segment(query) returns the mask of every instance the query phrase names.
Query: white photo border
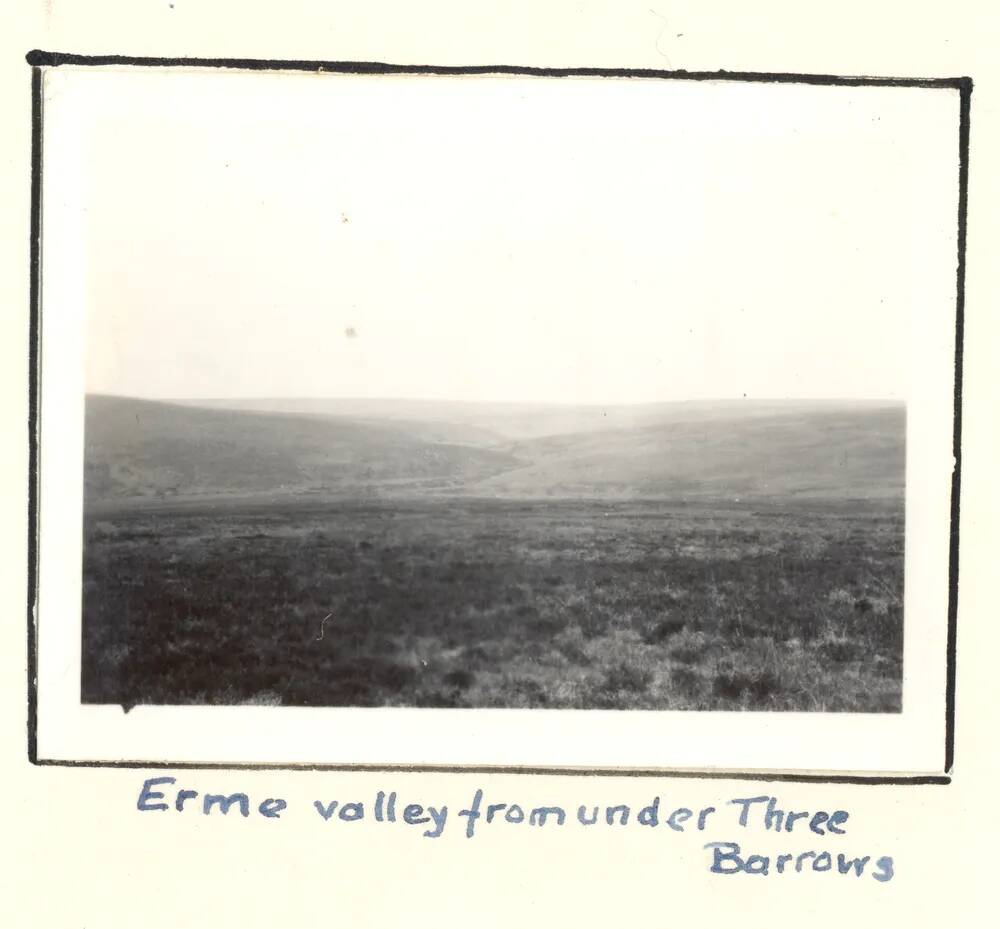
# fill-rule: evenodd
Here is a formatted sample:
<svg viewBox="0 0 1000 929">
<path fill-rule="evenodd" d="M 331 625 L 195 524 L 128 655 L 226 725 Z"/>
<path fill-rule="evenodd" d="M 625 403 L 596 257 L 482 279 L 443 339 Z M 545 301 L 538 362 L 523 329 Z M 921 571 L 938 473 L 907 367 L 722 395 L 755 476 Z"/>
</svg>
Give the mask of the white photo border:
<svg viewBox="0 0 1000 929">
<path fill-rule="evenodd" d="M 232 62 L 155 59 L 89 58 L 38 53 L 30 57 L 33 95 L 31 429 L 29 508 L 29 757 L 35 763 L 298 767 L 424 768 L 726 774 L 781 772 L 884 777 L 939 776 L 950 772 L 953 756 L 962 328 L 971 81 L 966 78 L 936 80 L 785 75 L 695 74 L 604 69 L 432 68 L 311 62 Z M 931 298 L 941 317 L 913 329 L 919 374 L 907 404 L 904 700 L 901 714 L 868 714 L 338 708 L 141 706 L 125 713 L 121 707 L 80 703 L 80 615 L 82 571 L 83 381 L 82 281 L 86 271 L 64 197 L 86 181 L 69 152 L 45 149 L 43 127 L 44 74 L 54 67 L 134 67 L 230 67 L 260 70 L 321 70 L 333 73 L 472 74 L 508 73 L 543 76 L 778 82 L 855 86 L 882 86 L 947 94 L 955 111 L 955 226 L 948 234 L 955 250 L 941 259 L 949 271 L 947 313 L 937 292 Z M 59 177 L 59 196 L 53 196 L 45 181 Z"/>
</svg>

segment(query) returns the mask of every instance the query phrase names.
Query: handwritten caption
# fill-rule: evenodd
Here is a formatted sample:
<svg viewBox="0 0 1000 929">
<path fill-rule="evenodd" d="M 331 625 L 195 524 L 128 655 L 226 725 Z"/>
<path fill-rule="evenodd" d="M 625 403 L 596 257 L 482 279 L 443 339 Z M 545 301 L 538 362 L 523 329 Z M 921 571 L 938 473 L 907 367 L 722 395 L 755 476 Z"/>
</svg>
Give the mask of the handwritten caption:
<svg viewBox="0 0 1000 929">
<path fill-rule="evenodd" d="M 470 840 L 491 828 L 519 826 L 528 831 L 564 827 L 597 829 L 648 828 L 663 829 L 678 833 L 725 834 L 727 839 L 703 842 L 708 870 L 719 875 L 761 875 L 812 872 L 871 878 L 883 884 L 894 879 L 894 859 L 889 855 L 853 854 L 821 846 L 848 835 L 850 813 L 843 809 L 806 811 L 784 808 L 777 797 L 768 795 L 734 797 L 714 806 L 696 808 L 668 805 L 655 795 L 646 806 L 592 804 L 531 806 L 487 796 L 483 789 L 475 790 L 467 806 L 454 810 L 455 821 L 448 806 L 402 801 L 395 790 L 378 790 L 373 797 L 344 799 L 321 798 L 311 801 L 311 814 L 324 823 L 347 824 L 366 820 L 412 827 L 428 839 L 438 839 L 447 831 L 460 831 Z M 176 777 L 164 776 L 145 779 L 135 804 L 139 813 L 163 812 L 227 816 L 231 811 L 247 819 L 253 816 L 280 821 L 290 802 L 281 798 L 267 798 L 255 803 L 247 793 L 215 794 L 175 787 Z M 753 853 L 739 830 L 794 836 L 818 847 L 773 854 Z"/>
</svg>

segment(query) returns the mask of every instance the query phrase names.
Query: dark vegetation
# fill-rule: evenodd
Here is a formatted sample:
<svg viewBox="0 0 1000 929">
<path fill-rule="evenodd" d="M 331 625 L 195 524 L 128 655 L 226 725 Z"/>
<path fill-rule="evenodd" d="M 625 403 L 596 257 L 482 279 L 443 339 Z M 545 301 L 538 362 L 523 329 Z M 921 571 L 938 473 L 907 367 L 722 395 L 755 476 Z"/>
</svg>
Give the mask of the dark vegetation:
<svg viewBox="0 0 1000 929">
<path fill-rule="evenodd" d="M 302 705 L 899 711 L 902 645 L 902 512 L 899 506 L 837 503 L 801 505 L 639 502 L 462 500 L 429 501 L 237 503 L 169 502 L 94 508 L 86 517 L 82 696 L 86 703 L 240 703 Z"/>
</svg>

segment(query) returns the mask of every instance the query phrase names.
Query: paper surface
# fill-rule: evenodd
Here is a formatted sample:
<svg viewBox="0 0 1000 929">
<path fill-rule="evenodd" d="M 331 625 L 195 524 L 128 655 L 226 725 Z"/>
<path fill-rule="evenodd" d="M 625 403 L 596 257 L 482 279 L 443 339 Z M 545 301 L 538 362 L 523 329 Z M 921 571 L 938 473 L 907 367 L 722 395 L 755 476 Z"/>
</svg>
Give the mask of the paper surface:
<svg viewBox="0 0 1000 929">
<path fill-rule="evenodd" d="M 4 45 L 5 201 L 14 205 L 4 225 L 4 423 L 13 453 L 7 456 L 4 547 L 3 776 L 11 796 L 5 875 L 15 891 L 3 901 L 11 925 L 321 925 L 333 921 L 364 925 L 547 924 L 689 919 L 771 925 L 905 922 L 912 925 L 978 922 L 986 912 L 985 864 L 996 816 L 987 793 L 998 771 L 991 713 L 993 625 L 988 541 L 998 508 L 991 480 L 995 383 L 992 365 L 996 186 L 986 166 L 996 162 L 995 66 L 988 36 L 996 31 L 996 13 L 977 3 L 932 16 L 900 6 L 840 8 L 826 16 L 783 3 L 759 7 L 689 5 L 659 10 L 636 6 L 551 4 L 506 10 L 502 20 L 456 5 L 365 7 L 296 4 L 266 13 L 224 4 L 189 8 L 181 2 L 140 10 L 109 2 L 78 10 L 54 2 L 22 15 Z M 973 78 L 965 337 L 960 597 L 955 765 L 951 784 L 876 785 L 646 776 L 557 776 L 548 774 L 36 767 L 27 763 L 24 595 L 26 511 L 30 72 L 23 55 L 33 48 L 93 54 L 381 61 L 408 63 L 619 67 Z M 738 798 L 774 797 L 781 810 L 848 812 L 846 835 L 819 835 L 803 817 L 791 832 L 776 833 L 755 820 L 762 802 L 740 826 Z M 712 842 L 739 842 L 743 853 L 771 856 L 769 875 L 712 873 Z M 778 874 L 776 856 L 811 851 L 871 858 L 862 878 L 814 869 L 811 858 Z M 137 809 L 145 780 L 176 777 L 157 788 L 172 804 L 180 787 L 199 792 L 180 812 Z M 203 794 L 246 793 L 249 815 L 202 813 Z M 435 823 L 407 825 L 403 810 L 411 804 L 448 813 L 439 837 L 423 836 Z M 504 804 L 469 837 L 460 811 L 471 807 L 478 789 L 484 805 Z M 530 823 L 532 809 L 563 807 L 566 825 Z M 608 825 L 605 807 L 629 806 L 630 824 Z M 643 827 L 639 813 L 659 797 L 659 826 Z M 664 821 L 679 807 L 693 812 L 682 832 Z M 269 798 L 288 802 L 278 819 L 258 811 Z M 877 860 L 892 857 L 891 880 L 872 879 Z M 73 513 L 57 513 L 47 532 L 58 539 L 60 516 L 75 534 Z M 579 807 L 601 809 L 593 827 L 577 821 Z M 384 806 L 394 792 L 398 808 L 391 822 Z M 696 816 L 714 806 L 700 832 Z M 528 821 L 509 814 L 516 803 Z"/>
</svg>

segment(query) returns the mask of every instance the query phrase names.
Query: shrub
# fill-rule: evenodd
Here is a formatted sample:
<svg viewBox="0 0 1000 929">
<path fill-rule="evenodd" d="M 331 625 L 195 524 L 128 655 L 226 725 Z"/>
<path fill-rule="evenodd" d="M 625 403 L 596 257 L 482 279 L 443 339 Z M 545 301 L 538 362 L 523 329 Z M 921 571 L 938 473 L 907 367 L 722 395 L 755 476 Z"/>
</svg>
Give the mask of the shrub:
<svg viewBox="0 0 1000 929">
<path fill-rule="evenodd" d="M 475 677 L 474 673 L 465 669 L 456 669 L 445 674 L 442 680 L 445 684 L 458 690 L 463 690 L 468 688 L 474 683 Z"/>
<path fill-rule="evenodd" d="M 817 644 L 816 649 L 825 660 L 841 663 L 856 660 L 861 657 L 862 650 L 859 643 L 845 639 L 833 639 L 823 641 Z"/>
<path fill-rule="evenodd" d="M 670 680 L 671 689 L 688 700 L 694 700 L 701 695 L 703 680 L 701 676 L 691 669 L 686 667 L 671 669 Z"/>
<path fill-rule="evenodd" d="M 643 640 L 648 644 L 657 644 L 683 631 L 686 626 L 686 621 L 679 619 L 669 618 L 661 621 L 644 630 L 643 635 Z"/>
<path fill-rule="evenodd" d="M 605 672 L 605 687 L 612 692 L 624 691 L 640 693 L 648 689 L 653 679 L 653 674 L 651 670 L 620 662 Z"/>
</svg>

